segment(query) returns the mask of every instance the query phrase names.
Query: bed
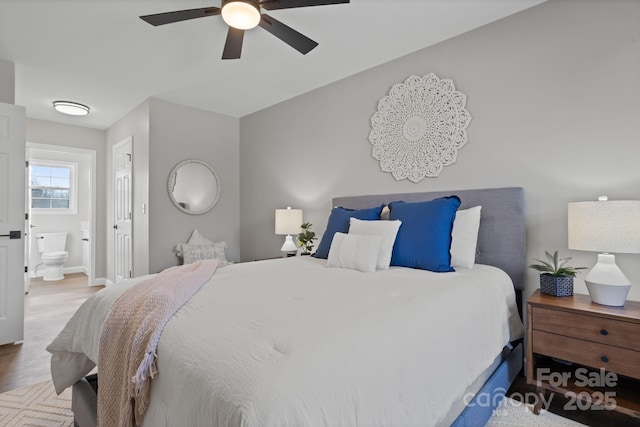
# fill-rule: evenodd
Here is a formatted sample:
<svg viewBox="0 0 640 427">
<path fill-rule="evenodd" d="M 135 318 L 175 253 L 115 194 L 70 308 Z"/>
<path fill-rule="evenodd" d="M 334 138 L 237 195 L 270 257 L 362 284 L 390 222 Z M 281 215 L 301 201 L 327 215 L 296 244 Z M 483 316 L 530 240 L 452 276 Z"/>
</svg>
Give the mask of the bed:
<svg viewBox="0 0 640 427">
<path fill-rule="evenodd" d="M 525 265 L 523 191 L 519 188 L 487 189 L 334 198 L 333 205 L 359 209 L 399 200 L 410 202 L 424 201 L 454 194 L 461 199 L 460 209 L 481 205 L 482 210 L 475 267 L 446 274 L 400 267 L 369 273 L 325 266 L 328 261 L 307 256 L 236 264 L 221 269 L 166 325 L 158 346 L 158 375 L 152 382 L 150 403 L 143 425 L 288 426 L 452 425 L 459 426 L 483 425 L 522 366 L 522 328 L 517 307 L 524 284 Z M 73 384 L 73 408 L 78 426 L 95 425 L 95 391 L 83 378 L 94 366 L 97 356 L 97 334 L 112 301 L 139 278 L 101 291 L 85 303 L 51 346 L 53 379 L 58 391 Z"/>
</svg>

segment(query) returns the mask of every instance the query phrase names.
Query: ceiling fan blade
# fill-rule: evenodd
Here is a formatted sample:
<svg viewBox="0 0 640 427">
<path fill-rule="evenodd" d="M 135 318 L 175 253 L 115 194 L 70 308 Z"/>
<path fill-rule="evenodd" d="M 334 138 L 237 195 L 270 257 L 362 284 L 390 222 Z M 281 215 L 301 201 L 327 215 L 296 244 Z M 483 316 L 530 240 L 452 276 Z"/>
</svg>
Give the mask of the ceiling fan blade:
<svg viewBox="0 0 640 427">
<path fill-rule="evenodd" d="M 230 59 L 239 59 L 241 55 L 242 46 L 243 42 L 244 30 L 234 28 L 230 26 L 228 32 L 222 57 L 223 60 Z"/>
<path fill-rule="evenodd" d="M 262 15 L 259 25 L 266 30 L 303 54 L 306 54 L 317 46 L 319 44 L 288 26 L 265 14 Z"/>
<path fill-rule="evenodd" d="M 267 10 L 272 10 L 303 7 L 317 6 L 349 3 L 349 0 L 261 0 L 259 5 L 263 8 Z"/>
<path fill-rule="evenodd" d="M 140 16 L 141 19 L 152 25 L 156 26 L 193 19 L 210 16 L 218 15 L 221 13 L 221 9 L 217 7 L 209 7 L 207 8 L 203 8 L 184 10 L 162 13 Z"/>
</svg>

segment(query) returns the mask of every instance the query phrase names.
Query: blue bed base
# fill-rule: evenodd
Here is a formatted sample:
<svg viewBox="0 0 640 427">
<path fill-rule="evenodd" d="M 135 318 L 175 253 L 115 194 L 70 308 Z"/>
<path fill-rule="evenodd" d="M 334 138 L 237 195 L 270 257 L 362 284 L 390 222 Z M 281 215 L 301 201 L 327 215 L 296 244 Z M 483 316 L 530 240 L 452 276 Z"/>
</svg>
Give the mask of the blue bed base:
<svg viewBox="0 0 640 427">
<path fill-rule="evenodd" d="M 452 427 L 481 427 L 485 426 L 494 411 L 501 401 L 503 397 L 523 367 L 523 344 L 519 343 L 506 355 L 503 354 L 503 361 L 496 369 L 489 379 L 482 387 L 469 404 L 456 420 L 452 423 Z"/>
</svg>

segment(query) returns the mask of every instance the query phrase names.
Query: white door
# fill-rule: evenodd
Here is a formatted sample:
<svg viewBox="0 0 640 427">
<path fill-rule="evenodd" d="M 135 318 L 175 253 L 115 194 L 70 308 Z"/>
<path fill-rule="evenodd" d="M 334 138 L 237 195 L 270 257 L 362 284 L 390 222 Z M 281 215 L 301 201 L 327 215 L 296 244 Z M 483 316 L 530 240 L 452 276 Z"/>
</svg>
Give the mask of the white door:
<svg viewBox="0 0 640 427">
<path fill-rule="evenodd" d="M 0 103 L 0 345 L 24 340 L 24 254 L 25 194 L 25 153 L 26 145 L 25 138 L 26 126 L 24 108 L 12 105 Z"/>
<path fill-rule="evenodd" d="M 114 244 L 115 252 L 114 256 L 115 278 L 115 283 L 131 277 L 133 268 L 132 261 L 132 198 L 132 139 L 130 137 L 114 146 L 113 151 L 114 179 Z"/>
</svg>

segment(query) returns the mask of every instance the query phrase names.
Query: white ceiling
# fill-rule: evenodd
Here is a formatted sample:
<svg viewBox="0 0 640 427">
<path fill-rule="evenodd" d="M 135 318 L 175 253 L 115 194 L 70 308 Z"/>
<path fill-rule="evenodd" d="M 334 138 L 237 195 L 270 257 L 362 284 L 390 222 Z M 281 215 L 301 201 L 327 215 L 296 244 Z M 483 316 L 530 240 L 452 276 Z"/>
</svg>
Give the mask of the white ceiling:
<svg viewBox="0 0 640 427">
<path fill-rule="evenodd" d="M 397 58 L 538 4 L 544 0 L 353 0 L 348 4 L 271 11 L 267 13 L 318 42 L 320 46 L 304 56 L 259 27 L 246 32 L 241 59 L 221 61 L 227 28 L 219 16 L 203 18 L 155 27 L 140 20 L 137 16 L 175 10 L 220 5 L 220 0 L 0 0 L 0 58 L 16 63 L 16 104 L 27 106 L 27 117 L 98 128 L 108 127 L 146 99 L 152 97 L 236 117 L 243 116 L 372 67 Z M 51 109 L 53 100 L 72 100 L 91 106 L 91 115 L 84 117 L 66 116 Z"/>
</svg>

